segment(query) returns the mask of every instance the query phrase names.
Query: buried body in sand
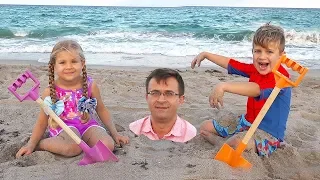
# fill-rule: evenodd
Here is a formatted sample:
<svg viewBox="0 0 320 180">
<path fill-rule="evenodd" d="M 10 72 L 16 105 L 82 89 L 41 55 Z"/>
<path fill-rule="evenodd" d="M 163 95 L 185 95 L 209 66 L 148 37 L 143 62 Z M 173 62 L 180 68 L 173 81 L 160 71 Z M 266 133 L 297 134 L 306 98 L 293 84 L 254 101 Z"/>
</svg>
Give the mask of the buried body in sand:
<svg viewBox="0 0 320 180">
<path fill-rule="evenodd" d="M 68 158 L 44 151 L 36 151 L 29 155 L 16 159 L 15 154 L 26 142 L 35 123 L 36 116 L 40 109 L 35 102 L 19 102 L 7 91 L 7 86 L 27 68 L 31 70 L 35 76 L 39 78 L 41 84 L 47 84 L 46 66 L 20 65 L 0 65 L 2 77 L 0 88 L 0 179 L 82 179 L 86 178 L 97 179 L 147 179 L 264 179 L 272 178 L 285 179 L 319 179 L 320 145 L 320 110 L 318 106 L 320 90 L 320 75 L 317 71 L 309 72 L 299 87 L 293 90 L 290 115 L 288 119 L 285 140 L 286 146 L 276 150 L 269 158 L 262 158 L 252 151 L 242 154 L 254 165 L 250 171 L 244 171 L 232 168 L 226 164 L 212 159 L 226 139 L 217 136 L 215 146 L 209 143 L 199 134 L 187 143 L 177 143 L 165 140 L 153 141 L 144 136 L 136 136 L 129 130 L 129 124 L 135 120 L 150 114 L 145 97 L 145 84 L 143 80 L 153 69 L 131 68 L 125 69 L 113 67 L 95 68 L 87 68 L 91 76 L 99 85 L 101 90 L 101 95 L 110 110 L 117 132 L 130 137 L 130 143 L 122 147 L 115 147 L 115 154 L 120 158 L 118 162 L 97 163 L 83 167 L 77 165 L 83 155 Z M 232 76 L 217 70 L 208 70 L 200 67 L 197 71 L 182 69 L 178 70 L 185 82 L 185 102 L 178 111 L 179 116 L 187 120 L 199 130 L 201 124 L 204 120 L 214 117 L 226 125 L 234 121 L 245 109 L 246 97 L 230 94 L 225 94 L 224 108 L 219 110 L 212 109 L 208 104 L 208 88 L 201 88 L 209 84 L 214 85 L 222 81 L 247 81 L 247 79 L 237 76 Z M 46 86 L 41 86 L 42 90 Z"/>
</svg>

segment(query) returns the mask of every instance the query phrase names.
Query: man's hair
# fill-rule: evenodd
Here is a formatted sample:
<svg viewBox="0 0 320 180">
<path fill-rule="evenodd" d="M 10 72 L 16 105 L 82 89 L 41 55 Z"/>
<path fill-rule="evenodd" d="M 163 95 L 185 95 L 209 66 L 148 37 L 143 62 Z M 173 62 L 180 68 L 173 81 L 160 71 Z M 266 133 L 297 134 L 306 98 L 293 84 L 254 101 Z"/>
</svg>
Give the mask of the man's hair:
<svg viewBox="0 0 320 180">
<path fill-rule="evenodd" d="M 146 91 L 148 94 L 148 86 L 151 79 L 154 78 L 158 82 L 156 83 L 160 83 L 160 81 L 165 81 L 169 78 L 172 77 L 176 79 L 178 83 L 179 92 L 179 96 L 184 95 L 184 91 L 185 87 L 184 86 L 184 82 L 180 74 L 175 70 L 167 68 L 158 68 L 151 72 L 151 74 L 147 77 L 145 85 L 146 87 Z"/>
<path fill-rule="evenodd" d="M 270 24 L 270 22 L 266 24 L 257 29 L 257 30 L 254 35 L 253 40 L 253 48 L 255 44 L 256 45 L 262 46 L 264 48 L 268 48 L 268 47 L 271 42 L 278 43 L 280 52 L 283 52 L 285 48 L 285 42 L 284 31 L 281 27 L 273 25 Z"/>
</svg>

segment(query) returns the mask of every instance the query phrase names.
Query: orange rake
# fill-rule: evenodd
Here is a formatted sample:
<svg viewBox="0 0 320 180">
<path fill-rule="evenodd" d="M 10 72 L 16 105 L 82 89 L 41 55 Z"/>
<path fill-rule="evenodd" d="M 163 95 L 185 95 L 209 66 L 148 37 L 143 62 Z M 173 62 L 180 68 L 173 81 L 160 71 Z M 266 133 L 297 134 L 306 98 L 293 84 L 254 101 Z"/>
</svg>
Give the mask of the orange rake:
<svg viewBox="0 0 320 180">
<path fill-rule="evenodd" d="M 300 83 L 305 75 L 308 71 L 308 69 L 304 67 L 292 60 L 283 55 L 278 61 L 272 71 L 275 75 L 276 85 L 272 92 L 252 124 L 245 136 L 235 150 L 227 144 L 225 142 L 224 144 L 217 154 L 214 159 L 224 162 L 228 164 L 233 167 L 251 168 L 252 164 L 244 158 L 241 154 L 245 149 L 250 139 L 254 133 L 267 112 L 275 99 L 282 88 L 289 87 L 297 87 Z M 281 63 L 284 63 L 287 67 L 293 69 L 291 70 L 297 71 L 300 75 L 294 83 L 288 78 L 279 72 L 278 73 L 278 69 Z"/>
</svg>

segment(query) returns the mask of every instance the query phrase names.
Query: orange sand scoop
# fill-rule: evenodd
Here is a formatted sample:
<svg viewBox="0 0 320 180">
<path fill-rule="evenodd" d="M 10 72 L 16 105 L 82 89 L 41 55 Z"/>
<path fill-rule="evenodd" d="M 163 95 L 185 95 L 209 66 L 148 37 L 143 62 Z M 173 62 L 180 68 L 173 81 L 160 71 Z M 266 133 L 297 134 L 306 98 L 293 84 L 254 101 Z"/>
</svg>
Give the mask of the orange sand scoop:
<svg viewBox="0 0 320 180">
<path fill-rule="evenodd" d="M 287 58 L 284 54 L 278 61 L 272 71 L 275 75 L 276 85 L 272 92 L 252 124 L 245 136 L 238 146 L 235 150 L 227 144 L 225 142 L 224 144 L 217 154 L 214 159 L 225 162 L 226 163 L 233 167 L 251 168 L 252 164 L 243 157 L 241 155 L 245 149 L 250 139 L 254 133 L 267 112 L 275 99 L 282 88 L 289 87 L 297 87 L 300 83 L 303 78 L 308 71 L 308 69 L 293 61 Z M 279 66 L 283 63 L 288 67 L 300 74 L 296 81 L 293 82 L 288 78 L 279 72 L 278 71 Z"/>
</svg>

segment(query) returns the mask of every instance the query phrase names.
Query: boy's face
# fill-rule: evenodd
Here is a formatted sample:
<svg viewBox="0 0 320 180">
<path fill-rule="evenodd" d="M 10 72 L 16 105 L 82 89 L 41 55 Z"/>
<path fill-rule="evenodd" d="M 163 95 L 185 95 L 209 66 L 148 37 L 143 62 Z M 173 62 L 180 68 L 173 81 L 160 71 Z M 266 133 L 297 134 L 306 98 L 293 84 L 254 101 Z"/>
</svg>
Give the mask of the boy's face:
<svg viewBox="0 0 320 180">
<path fill-rule="evenodd" d="M 253 64 L 257 70 L 260 74 L 265 75 L 271 72 L 276 63 L 282 55 L 285 52 L 280 52 L 279 47 L 279 43 L 275 42 L 270 42 L 267 48 L 265 48 L 259 45 L 254 44 L 253 49 Z"/>
</svg>

